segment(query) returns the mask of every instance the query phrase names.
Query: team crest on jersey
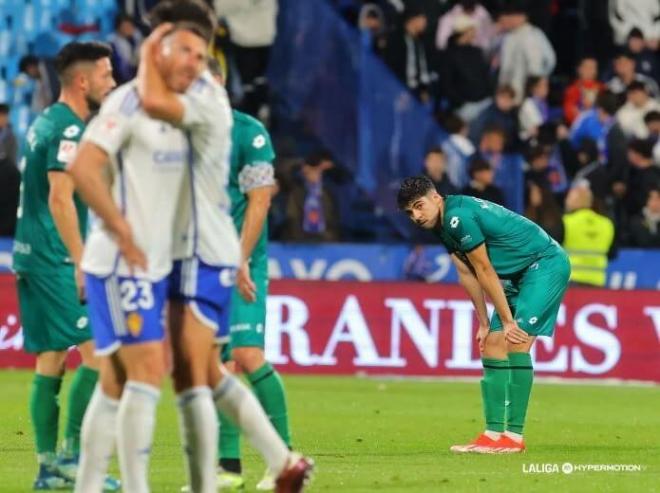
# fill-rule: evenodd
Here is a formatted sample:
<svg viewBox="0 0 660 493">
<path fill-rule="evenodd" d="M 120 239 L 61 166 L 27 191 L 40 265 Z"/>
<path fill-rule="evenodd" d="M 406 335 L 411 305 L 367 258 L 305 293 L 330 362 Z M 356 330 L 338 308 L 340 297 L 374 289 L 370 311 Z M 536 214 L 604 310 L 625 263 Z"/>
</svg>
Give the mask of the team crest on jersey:
<svg viewBox="0 0 660 493">
<path fill-rule="evenodd" d="M 127 315 L 126 321 L 126 325 L 128 330 L 132 336 L 137 337 L 139 336 L 142 330 L 143 326 L 143 318 L 138 312 L 132 312 Z"/>
<path fill-rule="evenodd" d="M 454 216 L 450 219 L 449 225 L 450 223 L 450 227 L 455 229 L 458 225 L 460 221 L 458 217 Z"/>
<path fill-rule="evenodd" d="M 79 127 L 75 125 L 72 125 L 68 127 L 63 131 L 63 136 L 67 138 L 73 138 L 77 136 L 80 132 L 81 131 Z"/>
<path fill-rule="evenodd" d="M 61 140 L 58 149 L 57 160 L 64 163 L 68 163 L 72 161 L 75 156 L 77 149 L 78 144 L 76 141 L 66 140 Z"/>
<path fill-rule="evenodd" d="M 253 147 L 257 148 L 258 149 L 262 148 L 266 143 L 266 138 L 262 135 L 258 135 L 253 139 L 252 143 Z"/>
</svg>

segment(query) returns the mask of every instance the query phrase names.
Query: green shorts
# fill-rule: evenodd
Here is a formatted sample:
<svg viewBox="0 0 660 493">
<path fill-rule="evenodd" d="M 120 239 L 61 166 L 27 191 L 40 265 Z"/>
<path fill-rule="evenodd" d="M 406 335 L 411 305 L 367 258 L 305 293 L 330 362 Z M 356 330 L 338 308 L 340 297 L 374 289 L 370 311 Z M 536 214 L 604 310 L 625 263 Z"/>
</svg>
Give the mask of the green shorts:
<svg viewBox="0 0 660 493">
<path fill-rule="evenodd" d="M 39 353 L 47 351 L 62 351 L 92 339 L 91 330 L 86 307 L 79 302 L 74 277 L 73 268 L 63 268 L 49 273 L 17 273 L 17 288 L 24 341 L 24 350 L 29 353 Z"/>
<path fill-rule="evenodd" d="M 562 249 L 558 249 L 553 253 L 542 257 L 536 262 L 531 265 L 514 279 L 505 281 L 504 290 L 511 311 L 519 327 L 530 335 L 537 336 L 553 336 L 557 314 L 562 300 L 568 286 L 570 274 L 570 263 L 567 255 Z M 494 312 L 491 321 L 491 331 L 502 331 L 502 323 L 498 314 Z"/>
<path fill-rule="evenodd" d="M 251 276 L 256 286 L 256 301 L 251 303 L 246 301 L 235 287 L 232 294 L 230 317 L 230 349 L 238 347 L 258 347 L 264 350 L 265 340 L 266 303 L 268 284 L 267 263 L 259 263 L 251 265 Z"/>
</svg>

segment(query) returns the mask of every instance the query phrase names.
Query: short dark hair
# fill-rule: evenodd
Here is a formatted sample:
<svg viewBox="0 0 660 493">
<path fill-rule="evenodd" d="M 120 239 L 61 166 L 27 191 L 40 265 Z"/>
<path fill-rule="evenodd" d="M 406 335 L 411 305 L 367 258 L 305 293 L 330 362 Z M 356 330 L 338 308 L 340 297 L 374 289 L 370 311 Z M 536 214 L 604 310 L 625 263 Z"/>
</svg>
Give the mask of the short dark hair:
<svg viewBox="0 0 660 493">
<path fill-rule="evenodd" d="M 504 84 L 497 87 L 495 93 L 497 95 L 501 94 L 505 94 L 509 95 L 512 99 L 516 99 L 516 90 L 509 84 Z"/>
<path fill-rule="evenodd" d="M 622 58 L 626 58 L 631 60 L 633 61 L 635 60 L 635 56 L 630 50 L 626 48 L 622 48 L 617 51 L 614 57 L 614 60 Z"/>
<path fill-rule="evenodd" d="M 327 161 L 333 161 L 334 159 L 332 155 L 329 151 L 325 150 L 319 150 L 312 152 L 306 156 L 305 160 L 305 164 L 314 167 L 319 166 L 322 162 Z"/>
<path fill-rule="evenodd" d="M 173 23 L 177 27 L 191 31 L 202 38 L 208 43 L 213 37 L 217 22 L 215 14 L 211 7 L 202 0 L 164 0 L 159 3 L 149 12 L 148 17 L 149 22 L 152 28 L 155 28 L 161 24 L 166 23 Z"/>
<path fill-rule="evenodd" d="M 25 72 L 29 66 L 34 65 L 38 65 L 39 63 L 39 58 L 33 55 L 24 55 L 19 61 L 19 71 L 21 72 Z"/>
<path fill-rule="evenodd" d="M 114 27 L 115 30 L 119 28 L 123 22 L 129 22 L 133 24 L 135 24 L 135 22 L 132 17 L 125 13 L 121 12 L 115 16 Z"/>
<path fill-rule="evenodd" d="M 597 142 L 591 138 L 582 138 L 580 142 L 576 151 L 579 155 L 581 153 L 586 155 L 589 163 L 596 161 L 599 157 L 599 151 Z"/>
<path fill-rule="evenodd" d="M 527 78 L 525 86 L 525 94 L 528 98 L 529 97 L 531 96 L 533 91 L 537 84 L 539 84 L 544 78 L 545 77 L 534 75 L 532 75 Z"/>
<path fill-rule="evenodd" d="M 602 110 L 606 113 L 611 116 L 615 114 L 619 108 L 619 99 L 615 94 L 610 91 L 603 91 L 597 96 L 596 101 L 596 107 Z"/>
<path fill-rule="evenodd" d="M 470 178 L 474 178 L 474 176 L 477 172 L 487 170 L 492 170 L 492 166 L 487 160 L 480 156 L 475 156 L 470 162 L 469 166 L 468 171 Z"/>
<path fill-rule="evenodd" d="M 460 132 L 467 125 L 463 119 L 454 113 L 452 113 L 441 119 L 441 124 L 446 130 L 450 134 L 455 134 Z"/>
<path fill-rule="evenodd" d="M 634 91 L 642 91 L 647 92 L 647 90 L 646 85 L 642 82 L 638 80 L 634 80 L 627 86 L 626 91 L 628 93 Z"/>
<path fill-rule="evenodd" d="M 654 110 L 652 110 L 645 114 L 644 119 L 645 124 L 649 124 L 653 122 L 656 122 L 660 121 L 660 111 Z"/>
<path fill-rule="evenodd" d="M 635 138 L 628 143 L 628 149 L 642 156 L 647 159 L 652 159 L 653 155 L 654 142 L 649 139 L 645 139 Z"/>
<path fill-rule="evenodd" d="M 0 103 L 0 114 L 5 114 L 5 115 L 10 113 L 10 107 L 8 104 L 4 103 Z"/>
<path fill-rule="evenodd" d="M 428 193 L 436 190 L 434 184 L 427 176 L 419 175 L 420 176 L 409 177 L 405 178 L 401 184 L 397 196 L 397 205 L 400 210 L 404 210 L 414 201 L 424 196 Z"/>
<path fill-rule="evenodd" d="M 433 146 L 427 150 L 425 156 L 427 156 L 430 154 L 439 154 L 443 155 L 445 154 L 443 150 L 440 146 Z"/>
<path fill-rule="evenodd" d="M 67 43 L 57 54 L 54 61 L 55 70 L 61 82 L 66 83 L 67 74 L 70 68 L 77 63 L 82 62 L 94 62 L 100 59 L 111 56 L 112 50 L 110 46 L 104 43 L 95 41 L 87 42 L 74 42 Z"/>
<path fill-rule="evenodd" d="M 644 35 L 642 31 L 637 27 L 633 27 L 628 34 L 627 38 L 628 40 L 632 38 L 639 38 L 644 39 Z"/>
</svg>

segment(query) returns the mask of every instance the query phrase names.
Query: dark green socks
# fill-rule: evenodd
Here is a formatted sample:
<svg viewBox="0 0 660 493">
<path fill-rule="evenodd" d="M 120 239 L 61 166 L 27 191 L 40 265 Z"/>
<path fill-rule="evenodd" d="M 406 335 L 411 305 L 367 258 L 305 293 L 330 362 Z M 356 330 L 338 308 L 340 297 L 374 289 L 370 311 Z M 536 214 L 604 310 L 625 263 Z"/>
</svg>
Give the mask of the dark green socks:
<svg viewBox="0 0 660 493">
<path fill-rule="evenodd" d="M 273 367 L 269 363 L 265 363 L 264 365 L 253 373 L 248 375 L 248 379 L 258 399 L 274 427 L 279 435 L 289 448 L 291 444 L 289 429 L 287 405 L 283 383 L 280 376 Z"/>
<path fill-rule="evenodd" d="M 74 374 L 68 398 L 68 412 L 67 423 L 65 433 L 65 452 L 75 455 L 79 454 L 80 446 L 80 437 L 82 422 L 86 409 L 94 391 L 99 375 L 98 371 L 85 366 L 81 365 Z"/>
<path fill-rule="evenodd" d="M 533 382 L 533 369 L 531 357 L 529 353 L 509 353 L 510 376 L 508 386 L 508 397 L 509 403 L 506 414 L 507 424 L 507 430 L 518 434 L 522 434 Z"/>
<path fill-rule="evenodd" d="M 484 376 L 481 382 L 482 397 L 486 426 L 486 430 L 497 432 L 503 432 L 505 425 L 505 409 L 506 391 L 509 378 L 509 361 L 505 359 L 482 358 Z"/>
<path fill-rule="evenodd" d="M 31 390 L 30 399 L 30 411 L 35 438 L 37 451 L 41 462 L 49 460 L 55 456 L 57 444 L 59 412 L 59 405 L 58 396 L 62 382 L 62 377 L 54 377 L 35 374 Z"/>
</svg>

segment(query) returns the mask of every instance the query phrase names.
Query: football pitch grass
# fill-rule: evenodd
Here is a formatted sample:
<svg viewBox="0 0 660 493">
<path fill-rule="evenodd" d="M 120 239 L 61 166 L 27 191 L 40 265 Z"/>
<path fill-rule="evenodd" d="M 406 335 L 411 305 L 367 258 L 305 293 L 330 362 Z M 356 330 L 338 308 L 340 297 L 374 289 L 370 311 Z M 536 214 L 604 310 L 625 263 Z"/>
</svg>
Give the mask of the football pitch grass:
<svg viewBox="0 0 660 493">
<path fill-rule="evenodd" d="M 300 376 L 285 377 L 289 397 L 294 445 L 316 460 L 317 472 L 309 492 L 536 492 L 660 492 L 660 387 L 598 386 L 539 384 L 534 388 L 526 433 L 528 452 L 512 456 L 453 455 L 448 450 L 450 445 L 472 439 L 482 428 L 479 383 Z M 32 376 L 26 371 L 1 371 L 0 378 L 2 393 L 0 439 L 0 492 L 29 492 L 36 469 L 31 427 L 28 416 L 28 396 Z M 161 400 L 151 465 L 152 493 L 176 493 L 185 480 L 173 395 L 168 387 Z M 244 465 L 249 492 L 253 490 L 265 467 L 254 451 L 246 447 Z M 640 465 L 642 470 L 633 472 L 579 472 L 580 466 L 601 464 Z M 69 380 L 67 378 L 60 398 L 64 413 Z M 561 472 L 565 463 L 572 464 L 575 472 L 568 474 Z M 560 472 L 528 472 L 543 469 L 554 469 L 556 465 Z"/>
</svg>

